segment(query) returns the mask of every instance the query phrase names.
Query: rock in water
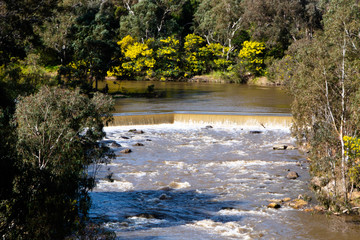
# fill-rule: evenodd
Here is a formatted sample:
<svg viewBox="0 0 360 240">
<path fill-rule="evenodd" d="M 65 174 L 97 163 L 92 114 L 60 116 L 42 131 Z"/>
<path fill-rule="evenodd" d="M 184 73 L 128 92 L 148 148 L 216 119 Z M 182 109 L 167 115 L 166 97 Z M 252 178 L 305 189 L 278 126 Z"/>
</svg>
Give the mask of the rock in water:
<svg viewBox="0 0 360 240">
<path fill-rule="evenodd" d="M 275 145 L 273 146 L 273 150 L 286 150 L 287 149 L 287 145 L 283 145 L 279 144 L 280 145 Z"/>
<path fill-rule="evenodd" d="M 290 171 L 287 175 L 286 178 L 291 179 L 297 179 L 299 177 L 298 173 L 294 171 Z"/>
<path fill-rule="evenodd" d="M 250 131 L 251 134 L 261 134 L 262 132 L 263 131 L 258 131 L 254 130 L 256 131 Z"/>
<path fill-rule="evenodd" d="M 142 134 L 145 132 L 143 130 L 131 129 L 128 131 L 131 132 L 135 134 Z"/>
<path fill-rule="evenodd" d="M 274 202 L 267 205 L 269 206 L 266 207 L 271 208 L 275 208 L 276 209 L 281 207 L 281 205 L 277 203 Z"/>
<path fill-rule="evenodd" d="M 295 199 L 288 203 L 289 206 L 295 209 L 303 208 L 303 207 L 307 206 L 308 202 L 302 199 Z"/>
<path fill-rule="evenodd" d="M 164 200 L 171 199 L 171 197 L 165 194 L 162 194 L 159 198 L 160 200 Z"/>
<path fill-rule="evenodd" d="M 131 153 L 132 151 L 133 150 L 126 148 L 128 149 L 124 149 L 119 152 L 121 153 Z"/>
<path fill-rule="evenodd" d="M 110 145 L 111 148 L 116 148 L 121 147 L 121 145 L 115 142 L 112 142 Z"/>
<path fill-rule="evenodd" d="M 137 143 L 132 146 L 143 146 L 145 145 L 141 143 Z"/>
</svg>

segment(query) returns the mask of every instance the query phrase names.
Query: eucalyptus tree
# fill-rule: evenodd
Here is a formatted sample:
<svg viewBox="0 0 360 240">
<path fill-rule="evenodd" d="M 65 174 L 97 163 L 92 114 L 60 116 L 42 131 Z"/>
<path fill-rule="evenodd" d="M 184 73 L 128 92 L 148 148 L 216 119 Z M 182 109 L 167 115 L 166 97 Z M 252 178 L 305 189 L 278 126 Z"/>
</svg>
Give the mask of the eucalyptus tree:
<svg viewBox="0 0 360 240">
<path fill-rule="evenodd" d="M 76 22 L 77 15 L 76 15 L 78 7 L 82 7 L 78 0 L 76 5 L 75 1 L 63 0 L 58 4 L 57 8 L 47 22 L 45 22 L 42 26 L 38 27 L 37 32 L 41 36 L 44 46 L 52 50 L 56 53 L 56 57 L 58 61 L 62 66 L 68 64 L 71 59 L 71 41 L 68 36 L 70 32 L 71 28 Z"/>
<path fill-rule="evenodd" d="M 259 41 L 265 42 L 270 49 L 270 53 L 276 57 L 281 58 L 288 47 L 291 43 L 304 38 L 308 39 L 312 37 L 314 31 L 321 28 L 321 18 L 322 12 L 317 0 L 285 0 L 244 0 L 243 5 L 245 11 L 244 16 L 244 25 L 250 32 L 252 39 Z"/>
<path fill-rule="evenodd" d="M 230 57 L 230 53 L 235 49 L 233 42 L 234 38 L 239 34 L 241 29 L 243 18 L 243 9 L 240 0 L 224 0 L 220 1 L 210 0 L 201 1 L 194 16 L 195 22 L 195 33 L 204 37 L 208 44 L 213 43 L 219 43 L 224 46 L 228 46 L 227 59 Z"/>
<path fill-rule="evenodd" d="M 52 16 L 52 12 L 56 9 L 58 0 L 46 0 L 42 1 L 32 0 L 25 1 L 21 0 L 0 0 L 0 65 L 8 63 L 12 57 L 24 58 L 29 50 L 36 48 L 40 45 L 39 36 L 34 32 L 34 27 L 42 25 L 45 22 Z"/>
<path fill-rule="evenodd" d="M 83 6 L 79 9 L 78 16 L 75 22 L 72 26 L 68 37 L 70 38 L 72 51 L 73 51 L 72 62 L 70 65 L 66 66 L 65 70 L 72 72 L 74 78 L 69 78 L 69 82 L 82 85 L 86 88 L 92 89 L 95 82 L 95 89 L 97 89 L 98 82 L 104 79 L 107 72 L 113 63 L 114 54 L 116 54 L 117 50 L 115 39 L 116 33 L 116 29 L 118 29 L 118 24 L 115 17 L 115 8 L 111 1 L 106 0 L 104 1 L 95 1 Z"/>
<path fill-rule="evenodd" d="M 294 98 L 292 109 L 295 122 L 293 129 L 299 141 L 309 144 L 313 161 L 311 163 L 311 175 L 323 178 L 328 187 L 318 186 L 319 195 L 326 204 L 341 207 L 351 207 L 351 194 L 354 189 L 360 189 L 359 167 L 356 158 L 352 158 L 347 147 L 350 139 L 355 139 L 359 137 L 360 115 L 360 91 L 360 65 L 358 57 L 360 53 L 360 23 L 359 19 L 360 7 L 357 0 L 340 0 L 329 3 L 327 12 L 324 16 L 324 32 L 316 34 L 313 40 L 306 40 L 304 44 L 298 44 L 296 49 L 291 56 L 293 62 L 292 69 L 292 78 L 289 83 L 289 89 Z"/>
<path fill-rule="evenodd" d="M 3 238 L 8 239 L 63 239 L 71 234 L 75 234 L 84 224 L 90 204 L 88 192 L 94 185 L 94 176 L 97 164 L 109 161 L 112 155 L 105 146 L 98 143 L 104 136 L 103 128 L 104 122 L 108 122 L 111 118 L 111 113 L 113 102 L 110 97 L 96 93 L 92 99 L 79 93 L 79 90 L 73 91 L 57 88 L 42 87 L 38 93 L 25 97 L 19 97 L 15 112 L 16 132 L 17 138 L 8 150 L 12 150 L 16 153 L 12 156 L 8 154 L 3 156 L 15 162 L 16 168 L 12 178 L 11 189 L 6 196 L 1 195 L 0 204 L 1 209 L 0 218 L 0 232 Z"/>
<path fill-rule="evenodd" d="M 126 0 L 126 6 L 128 10 L 127 15 L 120 17 L 120 34 L 121 38 L 127 35 L 135 36 L 143 40 L 153 38 L 157 35 L 157 17 L 156 13 L 158 9 L 157 5 L 151 0 L 144 0 L 137 3 L 131 6 Z"/>
<path fill-rule="evenodd" d="M 124 0 L 123 3 L 126 10 L 127 8 L 127 15 L 122 17 L 120 20 L 120 36 L 125 37 L 126 35 L 137 36 L 138 38 L 143 40 L 151 38 L 166 37 L 182 30 L 178 22 L 182 15 L 183 7 L 188 0 L 150 0 L 134 1 Z"/>
</svg>

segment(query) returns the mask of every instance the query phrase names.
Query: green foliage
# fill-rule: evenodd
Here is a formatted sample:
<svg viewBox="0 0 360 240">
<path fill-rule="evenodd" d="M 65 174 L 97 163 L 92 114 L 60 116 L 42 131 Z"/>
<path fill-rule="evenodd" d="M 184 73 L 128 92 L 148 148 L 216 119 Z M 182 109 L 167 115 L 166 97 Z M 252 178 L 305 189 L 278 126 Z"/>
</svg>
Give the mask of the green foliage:
<svg viewBox="0 0 360 240">
<path fill-rule="evenodd" d="M 243 65 L 247 71 L 248 71 L 256 76 L 258 76 L 264 74 L 264 60 L 263 55 L 264 57 L 265 44 L 260 42 L 252 41 L 245 41 L 242 48 L 239 53 L 240 61 L 241 65 Z"/>
<path fill-rule="evenodd" d="M 121 66 L 114 66 L 111 70 L 107 72 L 108 76 L 130 77 L 131 78 L 142 76 L 152 77 L 153 73 L 153 69 L 156 62 L 153 56 L 153 49 L 150 49 L 147 43 L 142 43 L 135 41 L 135 39 L 128 35 L 121 40 L 117 43 L 120 47 L 123 54 L 123 58 L 119 59 L 121 63 Z"/>
<path fill-rule="evenodd" d="M 99 145 L 98 141 L 103 138 L 104 134 L 102 130 L 103 122 L 110 121 L 113 102 L 109 97 L 96 93 L 92 99 L 80 94 L 78 90 L 73 91 L 57 88 L 42 87 L 38 93 L 27 97 L 20 97 L 17 105 L 15 114 L 17 139 L 17 173 L 14 177 L 11 194 L 1 202 L 0 206 L 4 209 L 6 213 L 2 216 L 1 230 L 7 229 L 4 238 L 49 239 L 62 239 L 66 236 L 80 229 L 86 217 L 90 204 L 88 192 L 94 185 L 94 175 L 96 171 L 96 164 L 109 161 L 112 155 L 106 147 Z"/>
<path fill-rule="evenodd" d="M 205 69 L 205 58 L 203 49 L 205 41 L 203 38 L 197 35 L 193 34 L 190 34 L 185 37 L 184 47 L 185 63 L 186 64 L 185 69 L 186 72 L 184 76 L 186 77 L 195 75 L 203 73 Z"/>
<path fill-rule="evenodd" d="M 352 156 L 352 152 L 357 155 L 352 146 L 357 140 L 345 136 L 356 136 L 359 131 L 360 121 L 359 113 L 360 65 L 358 58 L 359 54 L 360 40 L 358 36 L 360 27 L 359 14 L 359 7 L 356 1 L 335 1 L 328 4 L 329 11 L 324 17 L 324 31 L 316 35 L 314 39 L 300 42 L 293 45 L 289 52 L 293 58 L 287 63 L 292 63 L 289 67 L 291 72 L 287 87 L 294 98 L 292 106 L 293 115 L 295 122 L 293 126 L 293 132 L 300 142 L 307 144 L 310 148 L 312 160 L 311 165 L 311 174 L 317 176 L 325 176 L 335 181 L 337 188 L 333 190 L 332 197 L 324 196 L 333 204 L 345 206 L 349 203 L 348 198 L 349 193 L 357 180 L 357 174 L 356 157 Z"/>
<path fill-rule="evenodd" d="M 269 50 L 270 57 L 281 58 L 291 44 L 301 39 L 311 39 L 316 31 L 322 28 L 321 22 L 322 18 L 322 9 L 319 5 L 320 1 L 314 0 L 304 1 L 290 0 L 286 1 L 278 0 L 246 0 L 242 2 L 244 8 L 243 25 L 249 32 L 252 40 L 257 41 L 264 42 Z"/>
<path fill-rule="evenodd" d="M 157 53 L 157 74 L 161 77 L 159 78 L 163 80 L 168 79 L 175 79 L 179 78 L 181 73 L 180 66 L 181 57 L 180 56 L 180 47 L 179 40 L 178 40 L 173 37 L 169 37 L 165 39 L 160 39 L 160 43 L 161 45 L 157 50 L 156 55 Z"/>
<path fill-rule="evenodd" d="M 38 36 L 33 29 L 41 25 L 52 15 L 52 11 L 56 9 L 58 0 L 52 0 L 40 1 L 34 0 L 22 1 L 2 0 L 0 3 L 0 49 L 0 65 L 7 64 L 10 62 L 12 57 L 20 58 L 20 59 L 24 58 L 29 50 L 33 50 L 41 46 Z"/>
<path fill-rule="evenodd" d="M 360 187 L 360 139 L 356 137 L 345 136 L 343 137 L 345 149 L 345 154 L 348 159 L 348 171 L 347 175 L 349 176 L 350 184 L 354 187 Z"/>
<path fill-rule="evenodd" d="M 222 46 L 221 44 L 217 43 L 212 43 L 205 46 L 207 47 L 202 51 L 207 51 L 207 54 L 205 53 L 208 62 L 207 65 L 212 65 L 212 69 L 210 70 L 221 70 L 225 72 L 226 70 L 230 71 L 231 67 L 232 61 L 227 59 L 227 52 L 229 51 L 229 47 Z"/>
<path fill-rule="evenodd" d="M 117 26 L 114 13 L 115 11 L 114 5 L 107 1 L 101 1 L 94 4 L 90 2 L 79 9 L 80 13 L 75 23 L 72 27 L 71 32 L 68 37 L 71 38 L 73 55 L 72 63 L 64 65 L 60 71 L 60 75 L 69 77 L 68 78 L 66 83 L 73 87 L 82 86 L 87 91 L 92 90 L 94 83 L 97 90 L 98 81 L 104 80 L 108 70 L 113 64 L 112 58 L 116 54 L 117 50 L 116 43 L 112 40 L 115 36 L 114 28 Z"/>
<path fill-rule="evenodd" d="M 230 52 L 234 50 L 233 41 L 236 35 L 240 33 L 242 21 L 243 9 L 241 1 L 237 0 L 226 0 L 222 1 L 212 0 L 204 0 L 199 2 L 199 6 L 194 16 L 195 23 L 196 23 L 194 32 L 199 35 L 204 36 L 209 44 L 212 43 L 219 43 L 222 45 L 229 47 L 228 51 Z"/>
</svg>

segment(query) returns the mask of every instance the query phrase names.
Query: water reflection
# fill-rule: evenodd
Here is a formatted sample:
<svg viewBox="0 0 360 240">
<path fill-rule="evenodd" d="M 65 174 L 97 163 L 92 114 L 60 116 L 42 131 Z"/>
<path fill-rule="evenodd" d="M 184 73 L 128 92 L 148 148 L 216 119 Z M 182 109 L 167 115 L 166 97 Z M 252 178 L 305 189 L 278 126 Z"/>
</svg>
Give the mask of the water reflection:
<svg viewBox="0 0 360 240">
<path fill-rule="evenodd" d="M 166 97 L 157 99 L 155 98 L 128 98 L 116 100 L 116 112 L 158 112 L 181 111 L 197 111 L 220 112 L 241 112 L 264 113 L 290 113 L 290 107 L 291 99 L 284 91 L 277 87 L 264 87 L 250 86 L 235 84 L 211 84 L 207 83 L 161 82 L 144 82 L 122 81 L 121 85 L 130 91 L 145 91 L 148 85 L 154 84 L 157 91 L 166 91 Z"/>
</svg>

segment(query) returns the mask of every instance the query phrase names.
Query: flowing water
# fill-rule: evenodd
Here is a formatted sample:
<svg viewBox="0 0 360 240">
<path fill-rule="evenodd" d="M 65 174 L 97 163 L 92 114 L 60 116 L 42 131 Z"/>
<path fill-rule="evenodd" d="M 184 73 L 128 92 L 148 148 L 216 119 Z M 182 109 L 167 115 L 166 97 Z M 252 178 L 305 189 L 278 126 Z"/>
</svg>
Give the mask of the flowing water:
<svg viewBox="0 0 360 240">
<path fill-rule="evenodd" d="M 295 144 L 290 135 L 289 97 L 277 88 L 262 88 L 223 84 L 221 85 L 178 83 L 167 83 L 166 87 L 172 94 L 163 99 L 118 99 L 114 126 L 105 128 L 107 135 L 103 142 L 107 144 L 114 141 L 122 146 L 113 147 L 116 157 L 110 164 L 102 166 L 98 174 L 98 185 L 91 194 L 93 205 L 90 212 L 90 217 L 116 233 L 118 239 L 292 239 L 358 239 L 360 235 L 358 220 L 350 218 L 313 214 L 283 205 L 280 209 L 267 208 L 270 199 L 296 198 L 300 195 L 311 195 L 308 186 L 308 164 L 304 156 L 296 150 L 272 150 L 274 144 Z M 289 170 L 298 172 L 300 178 L 293 180 L 286 179 Z M 133 149 L 131 153 L 120 153 L 125 148 Z M 137 83 L 146 87 L 146 83 Z"/>
</svg>

